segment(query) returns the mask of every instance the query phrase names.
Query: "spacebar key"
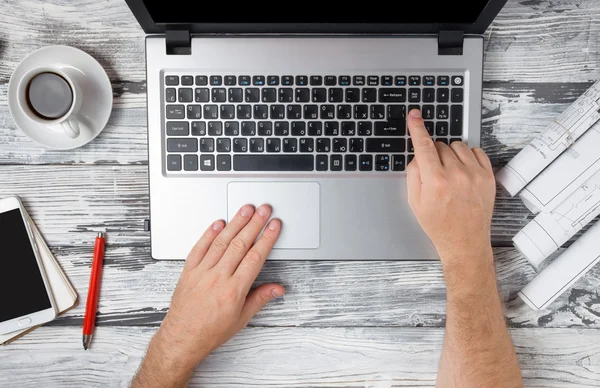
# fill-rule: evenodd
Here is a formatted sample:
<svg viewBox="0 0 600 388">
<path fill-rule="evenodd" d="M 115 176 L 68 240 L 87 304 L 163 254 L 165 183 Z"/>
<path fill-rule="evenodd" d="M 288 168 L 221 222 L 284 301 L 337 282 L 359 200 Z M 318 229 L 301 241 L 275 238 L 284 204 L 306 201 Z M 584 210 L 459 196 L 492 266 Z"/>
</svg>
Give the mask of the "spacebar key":
<svg viewBox="0 0 600 388">
<path fill-rule="evenodd" d="M 314 171 L 314 155 L 233 155 L 233 170 L 236 171 Z"/>
</svg>

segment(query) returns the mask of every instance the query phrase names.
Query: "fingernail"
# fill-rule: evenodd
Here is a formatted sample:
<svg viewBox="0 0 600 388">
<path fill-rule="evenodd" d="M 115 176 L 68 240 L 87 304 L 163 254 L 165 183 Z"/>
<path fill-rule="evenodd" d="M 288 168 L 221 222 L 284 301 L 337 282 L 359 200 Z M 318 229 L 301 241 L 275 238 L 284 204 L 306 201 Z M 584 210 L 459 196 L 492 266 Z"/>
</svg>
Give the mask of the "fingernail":
<svg viewBox="0 0 600 388">
<path fill-rule="evenodd" d="M 241 216 L 244 217 L 248 217 L 252 215 L 253 211 L 253 210 L 252 206 L 247 205 L 243 207 L 240 213 Z"/>
<path fill-rule="evenodd" d="M 417 119 L 422 117 L 421 111 L 418 109 L 414 109 L 410 111 L 410 116 Z"/>
<path fill-rule="evenodd" d="M 268 228 L 273 231 L 277 229 L 277 221 L 275 220 L 271 220 L 269 223 Z"/>
<path fill-rule="evenodd" d="M 279 289 L 276 288 L 272 290 L 272 294 L 275 298 L 279 298 L 283 296 L 283 292 Z"/>
<path fill-rule="evenodd" d="M 218 231 L 222 229 L 223 227 L 223 222 L 221 221 L 217 221 L 212 225 L 213 230 Z"/>
<path fill-rule="evenodd" d="M 267 206 L 263 205 L 261 205 L 258 209 L 257 211 L 259 215 L 263 217 L 267 215 L 268 213 L 268 211 Z"/>
</svg>

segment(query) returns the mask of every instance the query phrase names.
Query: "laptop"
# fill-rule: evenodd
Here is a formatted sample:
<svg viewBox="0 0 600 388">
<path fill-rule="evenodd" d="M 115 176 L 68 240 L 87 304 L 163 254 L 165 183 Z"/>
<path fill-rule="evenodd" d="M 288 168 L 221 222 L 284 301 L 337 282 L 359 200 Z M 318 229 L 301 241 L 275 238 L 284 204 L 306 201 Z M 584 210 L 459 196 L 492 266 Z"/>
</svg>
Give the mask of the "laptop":
<svg viewBox="0 0 600 388">
<path fill-rule="evenodd" d="M 174 0 L 166 2 L 126 0 L 146 34 L 146 54 L 149 164 L 151 250 L 153 259 L 185 259 L 191 247 L 211 223 L 219 219 L 230 220 L 243 204 L 271 204 L 274 216 L 281 219 L 284 227 L 269 259 L 284 260 L 424 260 L 437 258 L 436 250 L 419 225 L 407 201 L 406 165 L 415 157 L 406 126 L 406 115 L 412 108 L 420 108 L 429 132 L 439 142 L 465 141 L 470 147 L 480 145 L 483 50 L 483 33 L 507 0 L 479 0 L 457 6 L 455 2 L 423 1 L 415 5 L 398 7 L 380 1 L 358 11 L 351 3 L 342 6 L 304 3 L 277 7 L 231 4 L 225 7 Z"/>
</svg>

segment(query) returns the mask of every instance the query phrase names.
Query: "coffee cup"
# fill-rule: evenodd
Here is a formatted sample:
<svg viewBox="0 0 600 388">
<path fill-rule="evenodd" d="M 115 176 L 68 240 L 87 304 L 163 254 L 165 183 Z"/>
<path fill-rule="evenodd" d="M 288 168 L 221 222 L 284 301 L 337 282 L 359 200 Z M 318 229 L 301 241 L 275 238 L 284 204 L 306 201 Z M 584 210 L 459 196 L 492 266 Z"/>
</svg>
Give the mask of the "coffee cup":
<svg viewBox="0 0 600 388">
<path fill-rule="evenodd" d="M 79 121 L 77 116 L 82 104 L 82 93 L 79 86 L 72 76 L 57 68 L 45 66 L 36 68 L 29 71 L 22 77 L 17 86 L 17 100 L 19 108 L 27 118 L 43 125 L 54 132 L 76 139 L 80 134 Z"/>
</svg>

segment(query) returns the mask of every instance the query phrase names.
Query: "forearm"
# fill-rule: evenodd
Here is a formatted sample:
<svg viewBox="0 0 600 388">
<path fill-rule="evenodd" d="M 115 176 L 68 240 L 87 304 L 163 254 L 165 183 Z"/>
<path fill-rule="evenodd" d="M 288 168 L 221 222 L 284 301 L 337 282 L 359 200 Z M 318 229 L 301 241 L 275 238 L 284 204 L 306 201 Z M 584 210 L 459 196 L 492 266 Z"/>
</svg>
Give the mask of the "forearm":
<svg viewBox="0 0 600 388">
<path fill-rule="evenodd" d="M 437 383 L 437 387 L 522 387 L 522 383 L 519 366 L 503 315 L 502 304 L 498 294 L 491 246 L 478 253 L 481 257 L 460 258 L 460 262 L 467 264 L 453 267 L 446 264 L 444 271 L 447 284 L 447 311 L 446 332 Z M 444 261 L 458 263 L 458 259 Z"/>
</svg>

